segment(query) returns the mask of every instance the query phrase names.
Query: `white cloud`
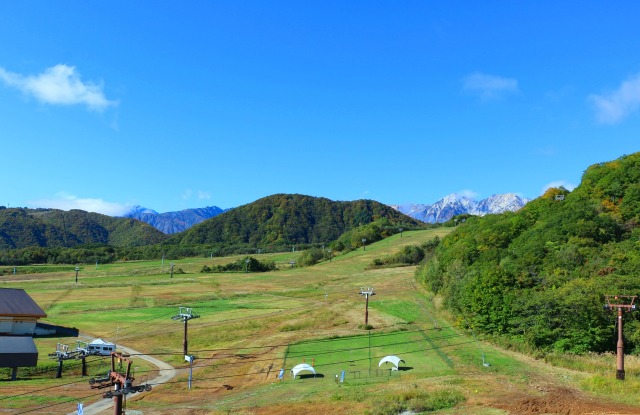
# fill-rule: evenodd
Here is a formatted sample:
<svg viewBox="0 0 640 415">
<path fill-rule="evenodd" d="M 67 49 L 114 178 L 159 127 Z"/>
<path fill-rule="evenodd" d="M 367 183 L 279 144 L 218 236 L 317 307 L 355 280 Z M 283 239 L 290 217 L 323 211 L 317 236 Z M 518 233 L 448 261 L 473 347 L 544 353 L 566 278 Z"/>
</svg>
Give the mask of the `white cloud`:
<svg viewBox="0 0 640 415">
<path fill-rule="evenodd" d="M 191 189 L 185 189 L 180 196 L 180 198 L 184 201 L 188 201 L 194 198 L 198 199 L 199 200 L 207 200 L 212 198 L 211 193 L 207 191 L 200 190 L 194 191 Z"/>
<path fill-rule="evenodd" d="M 199 200 L 206 200 L 211 199 L 211 195 L 210 193 L 206 191 L 198 190 L 197 192 L 197 196 Z"/>
<path fill-rule="evenodd" d="M 617 123 L 640 107 L 640 74 L 638 74 L 623 82 L 618 89 L 607 94 L 601 95 L 591 94 L 588 99 L 594 107 L 598 122 L 606 124 L 612 124 Z"/>
<path fill-rule="evenodd" d="M 187 200 L 191 199 L 192 195 L 193 195 L 193 191 L 191 189 L 187 189 L 185 190 L 184 190 L 180 197 L 181 197 L 182 200 Z"/>
<path fill-rule="evenodd" d="M 132 205 L 114 203 L 105 201 L 101 199 L 81 198 L 64 193 L 58 193 L 54 198 L 31 201 L 27 204 L 31 207 L 36 208 L 50 208 L 63 210 L 67 211 L 72 209 L 76 209 L 103 214 L 111 216 L 121 216 L 128 212 L 132 209 Z"/>
<path fill-rule="evenodd" d="M 571 191 L 573 190 L 578 186 L 574 184 L 566 181 L 560 180 L 562 181 L 555 181 L 550 183 L 543 187 L 542 192 L 541 190 L 541 195 L 545 193 L 549 188 L 556 188 L 563 187 L 568 190 Z"/>
<path fill-rule="evenodd" d="M 539 147 L 534 150 L 537 155 L 540 155 L 546 157 L 553 157 L 557 155 L 558 151 L 557 146 L 553 145 L 548 145 L 544 147 Z"/>
<path fill-rule="evenodd" d="M 463 78 L 463 89 L 472 93 L 477 94 L 484 99 L 491 99 L 500 97 L 505 94 L 519 91 L 518 90 L 518 81 L 515 79 L 485 74 L 477 72 Z"/>
<path fill-rule="evenodd" d="M 46 69 L 42 74 L 26 76 L 20 74 L 9 72 L 0 66 L 0 80 L 8 86 L 16 88 L 26 94 L 34 97 L 39 101 L 46 104 L 67 105 L 84 104 L 91 110 L 102 111 L 111 106 L 117 105 L 116 101 L 107 100 L 102 90 L 102 84 L 95 84 L 88 82 L 84 82 L 80 79 L 80 75 L 73 66 L 60 64 Z"/>
<path fill-rule="evenodd" d="M 477 193 L 473 191 L 468 189 L 464 189 L 455 193 L 456 195 L 461 196 L 468 199 L 475 199 L 478 195 Z"/>
</svg>

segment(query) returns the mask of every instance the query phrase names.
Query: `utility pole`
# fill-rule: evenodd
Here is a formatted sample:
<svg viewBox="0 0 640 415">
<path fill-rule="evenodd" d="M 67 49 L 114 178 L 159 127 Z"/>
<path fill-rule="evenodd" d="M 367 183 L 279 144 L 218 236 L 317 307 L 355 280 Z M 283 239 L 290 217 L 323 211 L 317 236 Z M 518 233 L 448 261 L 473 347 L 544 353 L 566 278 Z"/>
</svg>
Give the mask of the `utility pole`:
<svg viewBox="0 0 640 415">
<path fill-rule="evenodd" d="M 92 389 L 102 389 L 113 385 L 115 390 L 106 392 L 103 396 L 105 398 L 113 398 L 114 404 L 114 415 L 123 415 L 123 398 L 126 394 L 147 391 L 151 391 L 151 385 L 145 385 L 133 386 L 133 382 L 134 378 L 131 374 L 131 367 L 132 361 L 127 359 L 128 355 L 124 355 L 120 353 L 111 353 L 111 369 L 106 376 L 98 378 L 92 378 L 88 381 Z M 119 362 L 126 361 L 127 365 L 126 372 L 123 374 L 117 372 L 115 362 L 117 357 Z"/>
<path fill-rule="evenodd" d="M 361 287 L 360 295 L 364 295 L 366 300 L 365 305 L 365 325 L 369 324 L 368 323 L 368 307 L 369 297 L 373 295 L 375 295 L 374 289 L 372 288 L 367 288 Z"/>
<path fill-rule="evenodd" d="M 617 310 L 618 339 L 617 344 L 617 362 L 616 379 L 621 380 L 625 380 L 624 357 L 623 325 L 623 311 L 629 312 L 637 310 L 635 302 L 638 297 L 634 295 L 606 295 L 604 309 L 607 310 Z"/>
<path fill-rule="evenodd" d="M 371 374 L 371 368 L 372 364 L 371 357 L 371 335 L 370 337 L 371 332 L 369 329 L 368 334 L 368 346 L 369 364 L 369 377 Z"/>
<path fill-rule="evenodd" d="M 188 389 L 191 390 L 192 386 L 192 381 L 193 377 L 192 373 L 193 365 L 193 360 L 196 358 L 192 355 L 185 355 L 185 360 L 189 362 L 190 364 L 189 372 L 188 385 Z"/>
<path fill-rule="evenodd" d="M 189 319 L 198 318 L 201 316 L 194 314 L 191 308 L 183 307 L 179 307 L 179 314 L 171 318 L 174 320 L 182 320 L 184 323 L 184 330 L 183 351 L 186 359 L 188 355 L 187 331 L 188 323 Z"/>
<path fill-rule="evenodd" d="M 62 378 L 62 373 L 63 361 L 69 358 L 69 350 L 68 346 L 64 345 L 65 344 L 58 343 L 56 347 L 56 352 L 49 354 L 50 357 L 57 359 L 58 363 L 56 378 Z"/>
</svg>

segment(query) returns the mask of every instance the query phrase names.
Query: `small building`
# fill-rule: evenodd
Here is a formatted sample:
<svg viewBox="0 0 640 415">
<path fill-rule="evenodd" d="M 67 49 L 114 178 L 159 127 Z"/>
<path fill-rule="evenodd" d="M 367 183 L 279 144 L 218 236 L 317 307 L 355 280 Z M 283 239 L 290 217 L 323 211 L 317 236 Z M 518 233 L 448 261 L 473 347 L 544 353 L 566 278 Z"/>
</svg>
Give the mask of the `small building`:
<svg viewBox="0 0 640 415">
<path fill-rule="evenodd" d="M 0 288 L 0 367 L 7 367 L 12 369 L 11 379 L 16 380 L 18 367 L 37 367 L 38 352 L 32 337 L 36 331 L 37 320 L 47 315 L 23 289 Z"/>
<path fill-rule="evenodd" d="M 27 293 L 22 289 L 14 289 L 0 288 L 0 336 L 33 336 L 36 330 L 36 324 L 38 319 L 48 316 Z"/>
</svg>

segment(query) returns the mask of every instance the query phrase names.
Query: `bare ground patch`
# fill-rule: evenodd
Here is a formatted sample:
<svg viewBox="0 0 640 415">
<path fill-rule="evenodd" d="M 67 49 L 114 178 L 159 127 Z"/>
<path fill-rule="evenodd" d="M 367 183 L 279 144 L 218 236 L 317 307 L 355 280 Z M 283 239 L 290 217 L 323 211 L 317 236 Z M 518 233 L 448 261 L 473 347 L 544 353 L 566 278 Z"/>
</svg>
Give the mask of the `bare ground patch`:
<svg viewBox="0 0 640 415">
<path fill-rule="evenodd" d="M 564 387 L 551 387 L 550 389 L 541 391 L 540 395 L 527 394 L 523 392 L 508 393 L 499 397 L 493 402 L 488 402 L 487 406 L 505 410 L 514 415 L 549 414 L 576 415 L 623 415 L 640 414 L 640 409 L 625 405 L 605 402 L 589 397 L 578 391 Z"/>
</svg>

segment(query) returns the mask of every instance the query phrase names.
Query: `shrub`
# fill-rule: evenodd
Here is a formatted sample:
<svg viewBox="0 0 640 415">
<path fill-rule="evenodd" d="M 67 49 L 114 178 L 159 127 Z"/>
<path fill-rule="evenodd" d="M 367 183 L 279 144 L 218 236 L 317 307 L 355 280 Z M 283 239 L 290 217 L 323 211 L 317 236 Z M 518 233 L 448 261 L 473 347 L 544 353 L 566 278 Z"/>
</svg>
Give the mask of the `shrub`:
<svg viewBox="0 0 640 415">
<path fill-rule="evenodd" d="M 266 272 L 271 271 L 276 269 L 276 265 L 273 261 L 267 262 L 261 262 L 254 258 L 249 256 L 249 257 L 242 258 L 232 263 L 224 265 L 218 265 L 211 268 L 211 272 Z"/>
<path fill-rule="evenodd" d="M 317 248 L 307 249 L 307 250 L 303 251 L 298 260 L 299 263 L 304 266 L 311 266 L 316 264 L 324 258 L 324 254 L 322 250 Z"/>
<path fill-rule="evenodd" d="M 430 392 L 415 389 L 397 394 L 387 396 L 382 400 L 377 403 L 370 415 L 396 415 L 406 411 L 411 411 L 417 413 L 436 411 L 453 407 L 465 400 L 464 396 L 460 391 L 452 389 L 443 389 Z"/>
</svg>

